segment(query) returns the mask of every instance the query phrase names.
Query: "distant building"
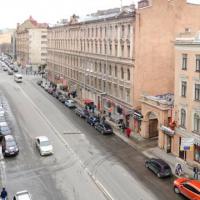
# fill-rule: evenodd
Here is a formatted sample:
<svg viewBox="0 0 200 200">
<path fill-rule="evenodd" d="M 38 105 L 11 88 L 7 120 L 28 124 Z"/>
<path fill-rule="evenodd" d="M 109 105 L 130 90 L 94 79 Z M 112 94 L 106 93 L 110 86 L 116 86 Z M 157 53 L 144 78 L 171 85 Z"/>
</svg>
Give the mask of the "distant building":
<svg viewBox="0 0 200 200">
<path fill-rule="evenodd" d="M 38 65 L 46 64 L 47 54 L 47 30 L 48 24 L 44 23 L 39 23 L 31 17 L 30 18 L 20 25 L 20 24 L 17 25 L 16 34 L 16 50 L 17 62 L 24 67 L 27 65 L 40 66 Z"/>
<path fill-rule="evenodd" d="M 12 45 L 11 47 L 12 39 L 12 35 L 15 30 L 13 29 L 3 29 L 5 30 L 1 30 L 0 33 L 0 53 L 4 53 L 8 55 L 12 56 Z"/>
</svg>

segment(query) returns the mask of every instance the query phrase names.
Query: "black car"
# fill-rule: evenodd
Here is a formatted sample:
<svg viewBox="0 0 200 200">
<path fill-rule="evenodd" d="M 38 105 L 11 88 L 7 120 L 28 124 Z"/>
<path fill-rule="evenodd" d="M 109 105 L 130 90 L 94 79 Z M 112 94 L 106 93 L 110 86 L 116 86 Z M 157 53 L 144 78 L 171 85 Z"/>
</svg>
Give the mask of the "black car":
<svg viewBox="0 0 200 200">
<path fill-rule="evenodd" d="M 13 136 L 11 135 L 7 135 L 3 137 L 2 144 L 2 152 L 4 156 L 13 156 L 18 154 L 19 150 L 19 149 L 15 140 Z"/>
<path fill-rule="evenodd" d="M 113 131 L 112 127 L 108 124 L 104 122 L 100 122 L 95 124 L 95 129 L 99 131 L 100 133 L 105 134 L 112 134 L 113 132 Z"/>
<path fill-rule="evenodd" d="M 146 161 L 145 162 L 145 167 L 149 169 L 155 173 L 159 178 L 163 177 L 167 177 L 172 175 L 172 172 L 170 167 L 166 162 L 161 159 L 157 159 L 154 158 L 150 159 Z"/>
<path fill-rule="evenodd" d="M 87 123 L 93 126 L 97 123 L 101 122 L 100 121 L 99 117 L 92 115 L 91 117 L 90 115 L 87 119 Z"/>
<path fill-rule="evenodd" d="M 74 110 L 76 114 L 82 118 L 88 118 L 89 116 L 89 112 L 85 109 L 81 108 L 77 108 Z"/>
</svg>

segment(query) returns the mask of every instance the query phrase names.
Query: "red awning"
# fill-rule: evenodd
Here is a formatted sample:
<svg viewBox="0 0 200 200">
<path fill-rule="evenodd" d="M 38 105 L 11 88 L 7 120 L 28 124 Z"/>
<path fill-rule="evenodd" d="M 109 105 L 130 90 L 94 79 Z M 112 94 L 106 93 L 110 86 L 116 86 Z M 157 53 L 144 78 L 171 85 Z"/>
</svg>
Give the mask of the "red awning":
<svg viewBox="0 0 200 200">
<path fill-rule="evenodd" d="M 85 99 L 84 102 L 86 104 L 88 104 L 93 103 L 93 100 L 89 99 Z"/>
</svg>

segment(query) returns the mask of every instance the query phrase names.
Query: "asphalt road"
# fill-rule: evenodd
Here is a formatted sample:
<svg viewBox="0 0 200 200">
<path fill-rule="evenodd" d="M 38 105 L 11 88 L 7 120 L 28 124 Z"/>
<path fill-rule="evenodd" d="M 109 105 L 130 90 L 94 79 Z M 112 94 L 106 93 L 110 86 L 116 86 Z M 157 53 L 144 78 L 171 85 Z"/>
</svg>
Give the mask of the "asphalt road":
<svg viewBox="0 0 200 200">
<path fill-rule="evenodd" d="M 36 85 L 33 77 L 28 76 L 24 78 L 24 82 L 20 84 L 15 83 L 12 76 L 8 76 L 7 73 L 0 72 L 0 90 L 6 98 L 10 106 L 10 115 L 12 119 L 12 124 L 13 132 L 19 144 L 20 152 L 16 158 L 5 159 L 5 184 L 10 194 L 26 189 L 30 191 L 34 199 L 53 199 L 88 200 L 92 199 L 135 200 L 168 200 L 183 199 L 183 197 L 176 195 L 173 191 L 173 178 L 159 179 L 152 173 L 144 167 L 145 157 L 116 136 L 104 136 L 100 134 L 83 120 L 76 116 L 73 111 L 67 108 L 47 93 L 40 87 Z M 55 152 L 53 156 L 41 157 L 35 147 L 34 142 L 34 138 L 39 135 L 45 135 L 49 137 L 53 144 Z"/>
</svg>

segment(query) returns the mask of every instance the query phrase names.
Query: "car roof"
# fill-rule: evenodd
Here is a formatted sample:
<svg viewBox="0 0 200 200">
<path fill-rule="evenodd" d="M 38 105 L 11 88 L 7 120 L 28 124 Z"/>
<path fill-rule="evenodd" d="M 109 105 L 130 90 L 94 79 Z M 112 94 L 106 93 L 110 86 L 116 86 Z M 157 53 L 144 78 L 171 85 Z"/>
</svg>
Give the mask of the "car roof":
<svg viewBox="0 0 200 200">
<path fill-rule="evenodd" d="M 41 141 L 49 141 L 48 137 L 46 136 L 39 136 L 35 138 L 38 139 Z"/>
<path fill-rule="evenodd" d="M 10 139 L 14 140 L 14 137 L 11 135 L 6 135 L 4 136 L 5 140 L 12 140 Z"/>
<path fill-rule="evenodd" d="M 7 122 L 0 122 L 0 126 L 8 126 Z"/>
<path fill-rule="evenodd" d="M 160 159 L 153 158 L 149 160 L 152 160 L 163 166 L 167 166 L 165 165 L 169 166 L 164 160 Z"/>
</svg>

